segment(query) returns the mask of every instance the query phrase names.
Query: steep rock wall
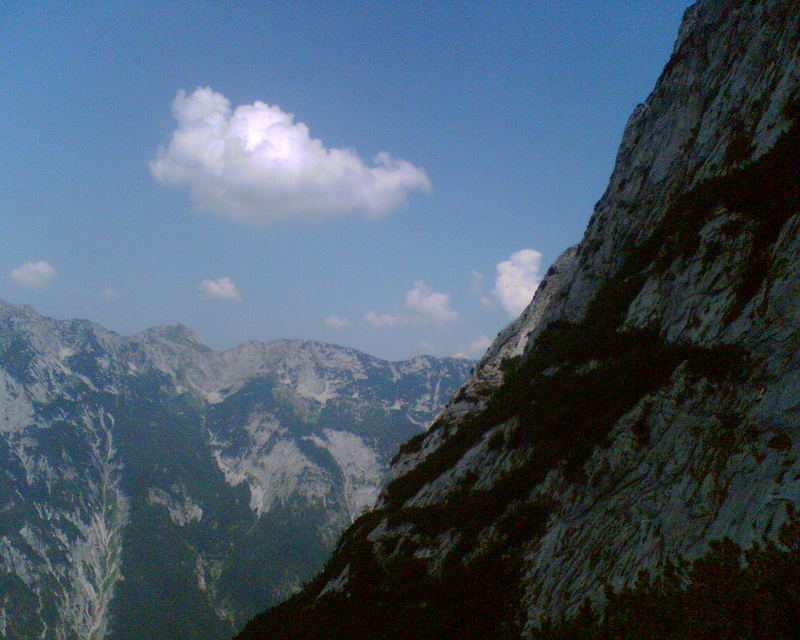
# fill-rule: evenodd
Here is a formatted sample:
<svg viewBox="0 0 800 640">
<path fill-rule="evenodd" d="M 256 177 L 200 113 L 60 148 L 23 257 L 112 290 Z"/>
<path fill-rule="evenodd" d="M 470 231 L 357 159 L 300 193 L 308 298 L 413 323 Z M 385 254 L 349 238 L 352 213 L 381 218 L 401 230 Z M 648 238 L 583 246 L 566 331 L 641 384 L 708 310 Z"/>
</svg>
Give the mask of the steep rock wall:
<svg viewBox="0 0 800 640">
<path fill-rule="evenodd" d="M 581 244 L 559 259 L 524 314 L 503 333 L 428 432 L 402 446 L 377 509 L 350 527 L 323 573 L 304 592 L 249 624 L 240 638 L 325 637 L 351 633 L 367 637 L 477 637 L 517 634 L 537 623 L 541 615 L 573 610 L 584 597 L 601 597 L 604 582 L 618 586 L 644 568 L 657 570 L 678 553 L 691 558 L 705 552 L 709 539 L 730 536 L 740 544 L 775 535 L 788 503 L 800 503 L 800 240 L 800 5 L 789 0 L 701 0 L 687 10 L 672 56 L 651 95 L 630 117 L 607 191 L 597 205 Z"/>
</svg>

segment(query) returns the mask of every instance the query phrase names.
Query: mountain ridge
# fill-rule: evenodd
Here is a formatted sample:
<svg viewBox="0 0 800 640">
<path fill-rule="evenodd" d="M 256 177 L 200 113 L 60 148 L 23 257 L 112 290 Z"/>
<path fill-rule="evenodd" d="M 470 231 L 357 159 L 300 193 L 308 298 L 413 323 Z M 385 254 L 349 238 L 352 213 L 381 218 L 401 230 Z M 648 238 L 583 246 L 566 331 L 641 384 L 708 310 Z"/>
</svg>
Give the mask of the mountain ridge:
<svg viewBox="0 0 800 640">
<path fill-rule="evenodd" d="M 372 503 L 385 477 L 389 457 L 400 442 L 420 431 L 469 371 L 471 361 L 425 357 L 391 363 L 348 348 L 311 341 L 251 342 L 223 352 L 210 351 L 190 328 L 178 326 L 157 327 L 126 338 L 85 320 L 55 320 L 38 315 L 30 306 L 0 305 L 0 584 L 0 635 L 10 639 L 32 638 L 137 640 L 143 637 L 225 638 L 268 601 L 288 596 L 318 567 L 341 529 Z"/>
</svg>

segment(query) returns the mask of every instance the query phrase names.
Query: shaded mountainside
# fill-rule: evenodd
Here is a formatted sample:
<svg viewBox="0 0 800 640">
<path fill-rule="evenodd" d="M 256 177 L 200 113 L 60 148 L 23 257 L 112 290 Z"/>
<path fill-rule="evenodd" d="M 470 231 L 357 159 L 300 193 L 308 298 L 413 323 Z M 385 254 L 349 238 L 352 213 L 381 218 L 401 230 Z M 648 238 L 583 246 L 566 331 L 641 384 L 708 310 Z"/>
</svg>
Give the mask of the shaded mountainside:
<svg viewBox="0 0 800 640">
<path fill-rule="evenodd" d="M 393 461 L 391 479 L 373 511 L 364 514 L 346 531 L 325 568 L 303 591 L 249 622 L 239 640 L 274 638 L 454 638 L 517 637 L 533 633 L 543 617 L 574 613 L 586 597 L 597 603 L 610 596 L 620 612 L 624 607 L 612 591 L 634 581 L 642 568 L 658 577 L 679 558 L 696 559 L 709 552 L 709 541 L 729 537 L 731 546 L 775 539 L 800 499 L 800 93 L 800 5 L 792 0 L 701 0 L 686 11 L 672 56 L 647 101 L 636 108 L 627 125 L 608 189 L 598 203 L 582 242 L 558 258 L 523 315 L 504 331 L 429 430 L 404 444 Z M 698 566 L 731 568 L 735 554 L 727 547 Z M 780 552 L 770 547 L 763 557 L 775 559 Z M 796 551 L 785 563 L 796 568 Z"/>
<path fill-rule="evenodd" d="M 87 321 L 58 321 L 40 316 L 26 306 L 0 306 L 0 637 L 58 639 L 226 638 L 265 605 L 286 597 L 323 565 L 341 531 L 375 500 L 397 445 L 421 431 L 470 372 L 471 361 L 422 357 L 391 363 L 342 347 L 306 341 L 252 342 L 225 352 L 212 352 L 185 326 L 160 327 L 126 339 Z"/>
</svg>

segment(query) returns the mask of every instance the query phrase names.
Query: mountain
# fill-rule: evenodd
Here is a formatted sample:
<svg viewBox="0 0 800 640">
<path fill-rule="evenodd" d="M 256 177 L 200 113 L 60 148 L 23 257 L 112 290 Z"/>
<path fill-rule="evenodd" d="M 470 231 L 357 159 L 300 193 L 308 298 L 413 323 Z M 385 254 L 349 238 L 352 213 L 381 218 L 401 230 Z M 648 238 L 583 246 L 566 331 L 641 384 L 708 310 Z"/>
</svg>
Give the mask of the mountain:
<svg viewBox="0 0 800 640">
<path fill-rule="evenodd" d="M 711 540 L 729 537 L 728 546 L 776 539 L 800 498 L 800 4 L 794 0 L 701 0 L 687 9 L 670 59 L 650 96 L 630 116 L 607 190 L 598 203 L 581 242 L 558 258 L 523 315 L 503 332 L 430 429 L 401 446 L 375 510 L 364 514 L 345 532 L 323 571 L 302 592 L 251 621 L 237 638 L 476 638 L 529 636 L 544 617 L 573 616 L 585 598 L 600 604 L 609 592 L 634 583 L 640 570 L 675 575 L 675 565 L 707 555 Z M 675 637 L 770 637 L 733 632 Z M 654 617 L 646 637 L 661 637 Z M 697 564 L 696 577 L 719 564 Z M 797 600 L 783 610 L 796 612 Z"/>
<path fill-rule="evenodd" d="M 423 357 L 389 363 L 348 348 L 308 341 L 251 342 L 224 352 L 211 351 L 191 330 L 181 326 L 159 327 L 125 338 L 84 320 L 54 320 L 40 316 L 27 306 L 0 305 L 0 637 L 58 639 L 226 638 L 262 608 L 291 594 L 322 565 L 341 531 L 375 500 L 397 445 L 423 430 L 466 377 L 473 363 L 463 359 Z"/>
</svg>

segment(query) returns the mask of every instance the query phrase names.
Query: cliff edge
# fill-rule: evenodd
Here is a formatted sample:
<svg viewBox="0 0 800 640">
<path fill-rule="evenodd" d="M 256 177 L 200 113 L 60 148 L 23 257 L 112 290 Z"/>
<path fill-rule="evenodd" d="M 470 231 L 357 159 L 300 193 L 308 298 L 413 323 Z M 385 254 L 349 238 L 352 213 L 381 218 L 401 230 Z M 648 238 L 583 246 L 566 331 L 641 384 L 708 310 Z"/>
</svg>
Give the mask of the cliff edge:
<svg viewBox="0 0 800 640">
<path fill-rule="evenodd" d="M 800 503 L 800 43 L 800 5 L 792 0 L 700 0 L 687 10 L 670 59 L 650 96 L 629 118 L 608 188 L 596 207 L 582 242 L 558 259 L 524 314 L 499 336 L 474 373 L 426 432 L 403 445 L 393 464 L 392 477 L 375 510 L 361 517 L 345 534 L 325 570 L 297 596 L 253 620 L 238 638 L 372 638 L 517 637 L 535 628 L 542 616 L 573 612 L 584 598 L 602 599 L 604 585 L 620 587 L 646 568 L 656 574 L 678 555 L 691 559 L 707 552 L 709 540 L 728 537 L 740 545 L 775 538 L 790 506 Z"/>
</svg>

